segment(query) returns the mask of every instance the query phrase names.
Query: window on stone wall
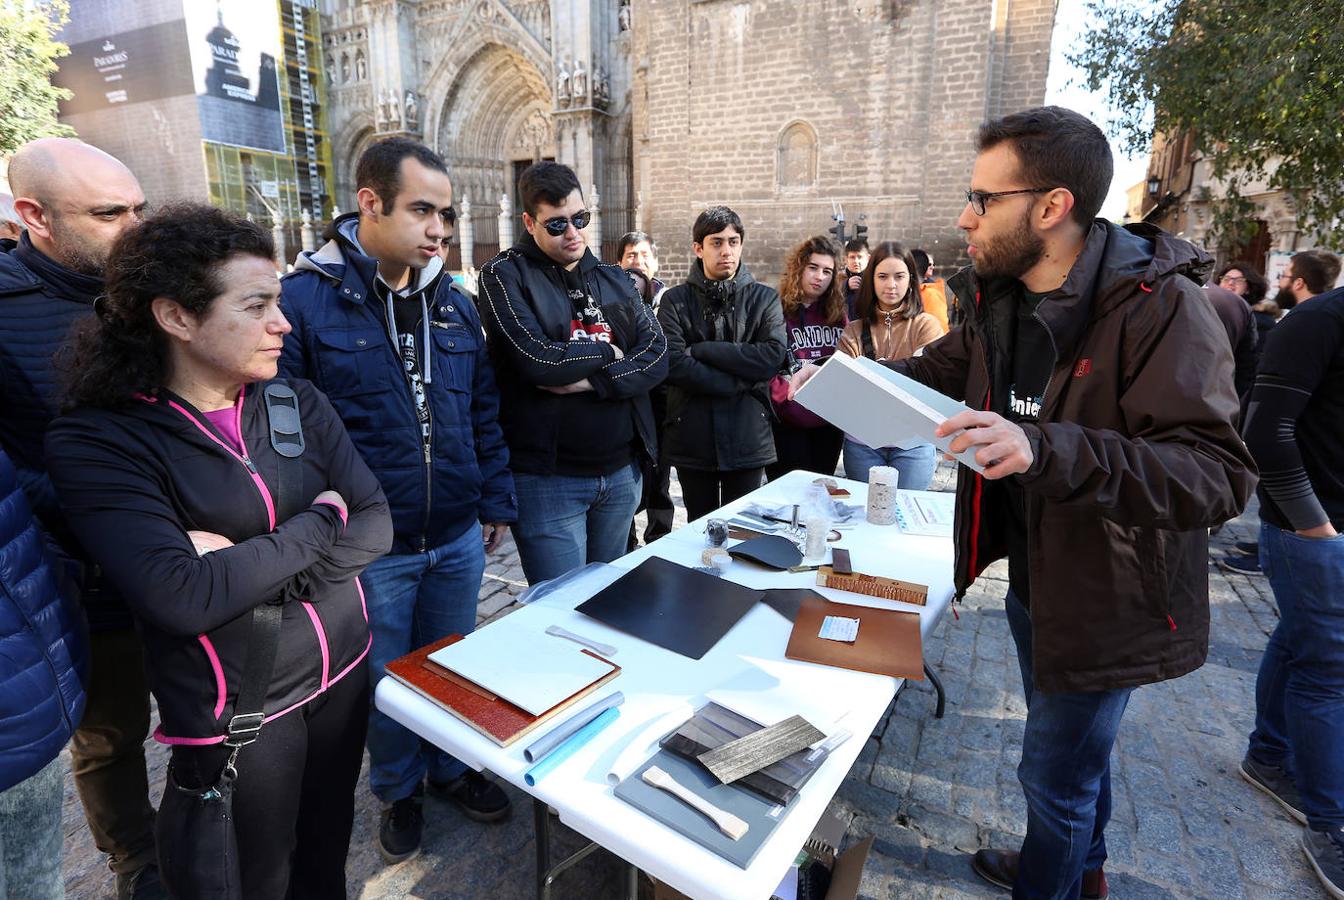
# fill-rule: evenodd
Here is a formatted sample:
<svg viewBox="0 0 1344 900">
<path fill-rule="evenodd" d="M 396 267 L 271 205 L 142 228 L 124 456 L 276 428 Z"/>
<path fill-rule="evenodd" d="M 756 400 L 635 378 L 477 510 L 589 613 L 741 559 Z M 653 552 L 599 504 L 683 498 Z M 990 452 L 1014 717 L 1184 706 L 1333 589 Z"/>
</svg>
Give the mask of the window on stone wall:
<svg viewBox="0 0 1344 900">
<path fill-rule="evenodd" d="M 808 190 L 814 187 L 817 179 L 818 150 L 816 133 L 811 126 L 804 122 L 793 122 L 781 132 L 777 145 L 776 176 L 777 188 L 782 191 Z"/>
</svg>

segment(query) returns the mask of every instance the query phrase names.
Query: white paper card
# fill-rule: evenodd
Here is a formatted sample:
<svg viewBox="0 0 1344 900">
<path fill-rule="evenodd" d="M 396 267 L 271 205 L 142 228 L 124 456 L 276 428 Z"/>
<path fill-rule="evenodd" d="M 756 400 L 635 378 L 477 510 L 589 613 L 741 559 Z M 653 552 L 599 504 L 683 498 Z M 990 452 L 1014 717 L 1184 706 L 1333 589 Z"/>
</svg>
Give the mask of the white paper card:
<svg viewBox="0 0 1344 900">
<path fill-rule="evenodd" d="M 856 639 L 860 621 L 860 619 L 837 616 L 825 616 L 819 634 L 819 638 L 842 642 L 852 642 Z"/>
<path fill-rule="evenodd" d="M 589 655 L 573 643 L 524 626 L 512 625 L 508 616 L 466 636 L 463 640 L 430 654 L 429 659 L 534 715 L 540 715 L 611 671 L 611 664 Z"/>
</svg>

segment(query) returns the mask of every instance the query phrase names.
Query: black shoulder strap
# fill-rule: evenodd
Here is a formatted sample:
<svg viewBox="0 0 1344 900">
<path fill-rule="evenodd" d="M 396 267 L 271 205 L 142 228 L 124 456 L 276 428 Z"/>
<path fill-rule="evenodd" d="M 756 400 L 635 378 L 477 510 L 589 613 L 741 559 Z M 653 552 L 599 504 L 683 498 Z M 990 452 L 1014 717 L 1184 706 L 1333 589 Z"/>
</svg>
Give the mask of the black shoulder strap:
<svg viewBox="0 0 1344 900">
<path fill-rule="evenodd" d="M 235 712 L 229 723 L 226 745 L 237 748 L 256 740 L 264 719 L 264 704 L 278 650 L 283 606 L 278 599 L 254 606 L 251 629 Z M 263 391 L 269 427 L 271 445 L 279 456 L 277 491 L 277 522 L 283 522 L 301 510 L 302 456 L 305 449 L 297 397 L 292 388 L 280 382 L 271 382 Z"/>
<path fill-rule="evenodd" d="M 306 448 L 300 420 L 298 399 L 293 389 L 283 382 L 273 381 L 264 388 L 263 395 L 269 427 L 270 442 L 279 459 L 277 490 L 278 496 L 277 523 L 284 521 L 301 511 L 302 467 L 301 457 Z"/>
<path fill-rule="evenodd" d="M 865 356 L 876 361 L 877 358 L 872 337 L 871 322 L 866 319 L 862 321 L 861 332 L 861 337 L 862 349 Z"/>
</svg>

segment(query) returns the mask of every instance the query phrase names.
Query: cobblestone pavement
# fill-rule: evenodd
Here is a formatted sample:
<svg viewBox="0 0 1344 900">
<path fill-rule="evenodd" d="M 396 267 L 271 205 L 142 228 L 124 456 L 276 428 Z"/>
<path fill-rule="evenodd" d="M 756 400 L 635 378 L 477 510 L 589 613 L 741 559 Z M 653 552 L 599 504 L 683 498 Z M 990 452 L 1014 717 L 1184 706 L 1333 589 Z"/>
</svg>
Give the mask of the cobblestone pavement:
<svg viewBox="0 0 1344 900">
<path fill-rule="evenodd" d="M 1253 718 L 1255 667 L 1278 614 L 1265 578 L 1226 574 L 1210 564 L 1212 628 L 1210 659 L 1202 669 L 1177 681 L 1140 688 L 1131 699 L 1113 757 L 1114 813 L 1107 835 L 1110 857 L 1106 868 L 1116 900 L 1140 898 L 1311 898 L 1323 895 L 1296 845 L 1300 829 L 1269 800 L 1246 785 L 1236 771 Z M 926 658 L 940 673 L 949 696 L 945 719 L 933 719 L 933 691 L 923 683 L 904 690 L 865 748 L 832 807 L 855 815 L 848 837 L 876 836 L 860 890 L 863 898 L 972 898 L 1002 896 L 971 873 L 968 854 L 981 846 L 1017 846 L 1024 830 L 1025 806 L 1015 770 L 1020 754 L 1025 712 L 1016 661 L 1002 606 L 1007 573 L 1000 563 L 979 580 L 960 609 L 960 621 L 948 616 L 925 645 Z M 533 895 L 534 849 L 530 801 L 514 789 L 515 814 L 503 825 L 485 826 L 467 821 L 446 803 L 427 800 L 425 846 L 420 856 L 394 867 L 384 866 L 375 849 L 379 807 L 362 778 L 348 870 L 351 898 L 525 898 Z M 72 784 L 67 778 L 65 806 L 67 894 L 74 899 L 112 896 L 112 881 L 88 834 Z M 596 853 L 558 880 L 556 897 L 589 899 L 621 897 L 622 865 L 607 853 Z M 511 542 L 492 558 L 480 593 L 479 622 L 506 615 L 525 583 Z M 1225 553 L 1235 540 L 1252 539 L 1257 521 L 1252 513 L 1227 525 L 1213 540 L 1212 558 Z M 166 754 L 151 741 L 152 797 L 159 797 Z M 552 820 L 561 855 L 582 846 L 582 839 Z M 951 472 L 945 465 L 934 487 L 950 490 Z"/>
</svg>

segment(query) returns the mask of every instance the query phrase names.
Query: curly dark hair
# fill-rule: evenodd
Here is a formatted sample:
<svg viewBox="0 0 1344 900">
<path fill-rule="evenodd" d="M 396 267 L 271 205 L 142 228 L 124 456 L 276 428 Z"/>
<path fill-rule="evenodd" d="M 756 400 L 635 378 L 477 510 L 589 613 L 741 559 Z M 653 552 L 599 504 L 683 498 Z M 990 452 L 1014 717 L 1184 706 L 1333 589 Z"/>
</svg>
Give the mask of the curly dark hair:
<svg viewBox="0 0 1344 900">
<path fill-rule="evenodd" d="M 910 251 L 898 243 L 888 241 L 880 244 L 872 253 L 867 267 L 862 274 L 861 284 L 856 301 L 856 318 L 876 322 L 880 313 L 880 305 L 877 300 L 875 281 L 876 267 L 888 258 L 895 257 L 903 262 L 909 275 L 906 293 L 896 311 L 903 318 L 911 320 L 923 312 L 920 286 L 922 273 L 917 271 L 914 257 Z"/>
<path fill-rule="evenodd" d="M 266 230 L 236 214 L 196 202 L 168 206 L 123 234 L 113 246 L 107 267 L 105 293 L 95 301 L 96 316 L 82 323 L 61 366 L 65 375 L 64 410 L 87 406 L 113 408 L 129 403 L 139 394 L 153 394 L 168 381 L 169 345 L 153 314 L 152 303 L 156 297 L 170 297 L 192 314 L 204 315 L 225 288 L 216 281 L 220 265 L 239 255 L 273 259 L 274 245 Z"/>
<path fill-rule="evenodd" d="M 842 286 L 843 258 L 834 242 L 824 235 L 817 235 L 806 239 L 792 248 L 786 258 L 784 271 L 780 278 L 779 291 L 785 319 L 798 315 L 803 303 L 802 276 L 813 255 L 831 257 L 833 274 L 819 301 L 829 325 L 844 325 L 846 320 L 846 303 Z"/>
</svg>

